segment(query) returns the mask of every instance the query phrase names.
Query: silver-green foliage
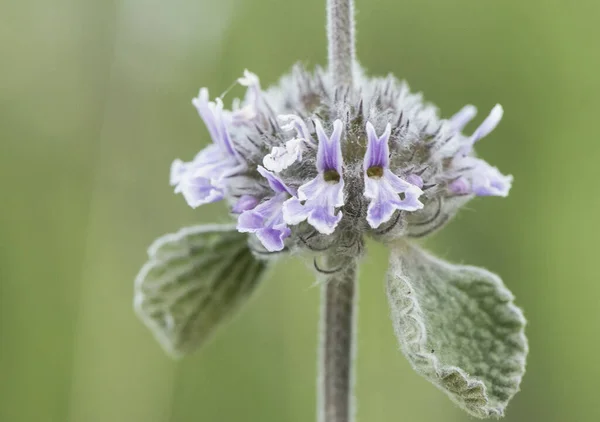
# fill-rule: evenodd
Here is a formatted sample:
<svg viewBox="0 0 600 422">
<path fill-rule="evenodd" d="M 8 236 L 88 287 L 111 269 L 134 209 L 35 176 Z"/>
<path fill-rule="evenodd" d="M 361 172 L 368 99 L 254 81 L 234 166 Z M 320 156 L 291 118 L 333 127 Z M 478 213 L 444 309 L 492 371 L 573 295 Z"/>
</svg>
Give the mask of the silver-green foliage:
<svg viewBox="0 0 600 422">
<path fill-rule="evenodd" d="M 525 320 L 520 309 L 513 304 L 513 295 L 506 289 L 498 276 L 480 268 L 450 264 L 432 256 L 414 246 L 401 243 L 392 248 L 387 288 L 394 329 L 402 350 L 415 370 L 447 393 L 452 400 L 472 415 L 481 418 L 502 416 L 509 401 L 518 390 L 524 372 L 528 345 L 524 334 Z"/>
<path fill-rule="evenodd" d="M 215 328 L 230 317 L 237 308 L 246 301 L 262 279 L 266 263 L 255 258 L 248 247 L 246 234 L 240 233 L 231 225 L 205 225 L 185 228 L 176 233 L 166 235 L 156 240 L 148 250 L 149 259 L 136 277 L 134 303 L 137 314 L 149 328 L 168 353 L 177 357 L 193 352 L 209 338 Z"/>
</svg>

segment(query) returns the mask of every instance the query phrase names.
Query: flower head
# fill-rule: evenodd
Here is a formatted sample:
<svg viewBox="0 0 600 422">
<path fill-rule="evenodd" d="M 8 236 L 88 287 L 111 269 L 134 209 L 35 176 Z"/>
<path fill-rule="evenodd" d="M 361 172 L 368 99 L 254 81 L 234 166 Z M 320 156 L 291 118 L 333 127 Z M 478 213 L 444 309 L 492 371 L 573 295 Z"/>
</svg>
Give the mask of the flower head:
<svg viewBox="0 0 600 422">
<path fill-rule="evenodd" d="M 470 137 L 466 139 L 458 152 L 453 159 L 452 164 L 452 168 L 456 170 L 459 176 L 449 184 L 449 188 L 452 193 L 460 195 L 464 195 L 473 194 L 477 196 L 498 196 L 507 197 L 513 180 L 512 176 L 505 176 L 495 167 L 482 160 L 471 155 L 474 144 L 479 140 L 485 137 L 497 126 L 501 119 L 504 111 L 500 105 L 496 105 L 492 110 L 489 115 Z M 463 120 L 463 127 L 476 113 L 475 107 L 470 106 L 469 119 L 457 117 L 466 115 L 467 106 L 453 118 L 453 123 Z"/>
<path fill-rule="evenodd" d="M 318 249 L 323 245 L 360 245 L 365 234 L 383 241 L 400 236 L 421 236 L 431 233 L 446 223 L 468 199 L 474 196 L 507 196 L 513 177 L 502 175 L 499 170 L 474 155 L 472 146 L 496 127 L 502 116 L 502 108 L 497 105 L 471 136 L 462 135 L 462 130 L 476 115 L 475 106 L 467 105 L 448 120 L 440 118 L 435 107 L 422 101 L 422 97 L 409 91 L 407 85 L 390 77 L 383 79 L 362 77 L 356 80 L 354 88 L 342 93 L 331 88 L 331 76 L 319 70 L 312 74 L 298 67 L 276 87 L 263 90 L 257 76 L 248 71 L 237 81 L 248 90 L 243 100 L 234 100 L 233 112 L 225 110 L 221 100 L 209 101 L 207 89 L 202 89 L 194 104 L 205 123 L 213 142 L 190 162 L 174 161 L 171 171 L 171 182 L 192 207 L 225 199 L 238 219 L 238 230 L 254 234 L 267 250 L 273 252 L 295 247 Z M 317 245 L 309 239 L 320 239 Z"/>
</svg>

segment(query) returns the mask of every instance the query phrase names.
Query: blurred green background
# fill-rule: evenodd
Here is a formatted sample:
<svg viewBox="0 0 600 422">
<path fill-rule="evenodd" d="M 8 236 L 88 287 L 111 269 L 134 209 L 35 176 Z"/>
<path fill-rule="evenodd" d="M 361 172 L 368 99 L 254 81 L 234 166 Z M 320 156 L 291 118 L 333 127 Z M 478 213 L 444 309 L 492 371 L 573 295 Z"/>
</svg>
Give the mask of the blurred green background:
<svg viewBox="0 0 600 422">
<path fill-rule="evenodd" d="M 310 65 L 325 63 L 324 0 L 112 0 L 3 0 L 0 4 L 0 265 L 0 422 L 184 422 L 304 422 L 314 420 L 314 387 L 319 291 L 305 265 L 292 260 L 277 269 L 249 306 L 201 352 L 178 363 L 168 359 L 132 311 L 132 280 L 145 258 L 145 248 L 155 237 L 193 222 L 223 221 L 221 204 L 193 211 L 168 187 L 168 169 L 173 158 L 189 159 L 207 142 L 207 133 L 190 102 L 202 85 L 219 95 L 247 68 L 258 74 L 266 87 L 298 60 Z M 597 126 L 600 109 L 600 1 L 358 0 L 358 56 L 371 74 L 395 73 L 440 106 L 447 117 L 469 102 L 478 106 L 483 116 L 497 101 L 505 106 L 505 118 L 497 130 L 477 147 L 480 154 L 516 179 L 510 198 L 474 200 L 450 226 L 426 244 L 449 260 L 481 265 L 501 275 L 528 316 L 531 353 L 522 390 L 509 407 L 506 422 L 600 421 L 599 305 L 598 246 L 600 200 L 595 183 L 599 176 L 600 141 Z M 384 293 L 385 249 L 373 243 L 361 270 L 358 363 L 358 417 L 361 422 L 470 421 L 435 388 L 413 373 L 396 346 Z"/>
</svg>

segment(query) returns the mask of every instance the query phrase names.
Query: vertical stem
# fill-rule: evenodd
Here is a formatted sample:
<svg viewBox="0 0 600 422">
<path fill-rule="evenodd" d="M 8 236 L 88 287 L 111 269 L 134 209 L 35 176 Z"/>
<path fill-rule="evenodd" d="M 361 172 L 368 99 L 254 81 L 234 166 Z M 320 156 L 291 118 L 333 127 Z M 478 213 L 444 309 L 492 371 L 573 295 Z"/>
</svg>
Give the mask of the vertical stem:
<svg viewBox="0 0 600 422">
<path fill-rule="evenodd" d="M 355 59 L 354 0 L 327 0 L 327 19 L 329 72 L 332 74 L 334 85 L 337 89 L 342 86 L 351 86 L 353 82 L 353 70 Z"/>
<path fill-rule="evenodd" d="M 342 270 L 328 276 L 323 286 L 321 322 L 320 332 L 321 334 L 320 345 L 318 391 L 318 422 L 350 422 L 353 418 L 353 363 L 355 348 L 353 335 L 356 313 L 356 294 L 355 290 L 356 278 L 356 261 L 346 262 Z M 329 259 L 330 265 L 335 259 Z"/>
<path fill-rule="evenodd" d="M 353 372 L 354 344 L 355 307 L 356 296 L 355 292 L 357 260 L 340 259 L 333 254 L 327 259 L 329 268 L 335 268 L 340 266 L 341 270 L 328 275 L 323 286 L 320 334 L 321 333 L 320 345 L 318 391 L 318 422 L 351 422 L 353 418 Z M 355 61 L 354 12 L 354 0 L 327 0 L 327 22 L 329 71 L 332 77 L 335 89 L 352 86 Z"/>
</svg>

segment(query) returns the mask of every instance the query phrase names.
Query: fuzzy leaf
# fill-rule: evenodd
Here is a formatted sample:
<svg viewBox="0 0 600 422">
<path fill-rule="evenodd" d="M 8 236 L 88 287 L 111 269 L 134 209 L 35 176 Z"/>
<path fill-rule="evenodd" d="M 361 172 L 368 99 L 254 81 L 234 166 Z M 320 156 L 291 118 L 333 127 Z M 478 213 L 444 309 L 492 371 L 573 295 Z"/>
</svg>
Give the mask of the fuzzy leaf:
<svg viewBox="0 0 600 422">
<path fill-rule="evenodd" d="M 526 322 L 520 309 L 513 304 L 513 295 L 507 290 L 498 276 L 480 268 L 450 264 L 434 257 L 413 246 L 402 244 L 392 249 L 387 288 L 394 329 L 402 350 L 415 370 L 447 393 L 451 399 L 471 415 L 481 418 L 502 416 L 509 401 L 517 392 L 524 373 L 528 346 L 524 331 Z"/>
<path fill-rule="evenodd" d="M 254 257 L 247 245 L 248 235 L 237 232 L 234 226 L 206 225 L 181 229 L 176 233 L 166 235 L 157 239 L 148 250 L 149 260 L 141 269 L 135 281 L 134 306 L 137 314 L 150 329 L 168 354 L 178 357 L 191 353 L 201 346 L 221 323 L 233 314 L 237 307 L 246 301 L 259 284 L 267 264 Z"/>
</svg>

